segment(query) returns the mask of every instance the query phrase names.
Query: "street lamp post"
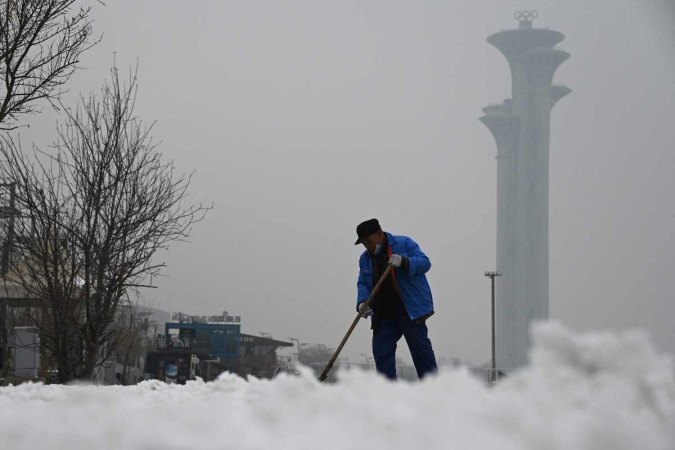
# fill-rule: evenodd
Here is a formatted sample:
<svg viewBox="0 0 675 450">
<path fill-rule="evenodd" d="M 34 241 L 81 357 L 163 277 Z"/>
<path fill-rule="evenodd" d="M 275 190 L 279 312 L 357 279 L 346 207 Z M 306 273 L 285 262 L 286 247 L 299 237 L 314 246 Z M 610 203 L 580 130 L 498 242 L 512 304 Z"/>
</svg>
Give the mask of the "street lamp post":
<svg viewBox="0 0 675 450">
<path fill-rule="evenodd" d="M 491 279 L 491 348 L 491 381 L 493 384 L 496 380 L 496 365 L 495 342 L 495 277 L 498 277 L 502 275 L 502 273 L 498 271 L 487 271 L 483 274 Z"/>
</svg>

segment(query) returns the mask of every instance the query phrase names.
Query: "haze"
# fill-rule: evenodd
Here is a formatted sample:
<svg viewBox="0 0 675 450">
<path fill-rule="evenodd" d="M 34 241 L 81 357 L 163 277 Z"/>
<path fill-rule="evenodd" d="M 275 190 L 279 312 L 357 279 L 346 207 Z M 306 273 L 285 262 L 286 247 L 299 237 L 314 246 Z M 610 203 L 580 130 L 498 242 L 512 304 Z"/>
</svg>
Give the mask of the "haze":
<svg viewBox="0 0 675 450">
<path fill-rule="evenodd" d="M 551 117 L 550 168 L 550 317 L 578 330 L 641 328 L 647 330 L 659 349 L 675 354 L 675 211 L 673 199 L 675 192 L 675 1 L 427 1 L 315 2 L 127 0 L 93 4 L 96 31 L 104 33 L 102 42 L 87 53 L 64 101 L 74 106 L 79 94 L 99 89 L 114 60 L 124 72 L 138 61 L 140 86 L 136 112 L 147 122 L 157 121 L 153 134 L 162 151 L 183 172 L 195 171 L 190 200 L 215 205 L 204 221 L 194 227 L 191 243 L 177 243 L 161 256 L 168 265 L 155 290 L 144 290 L 142 302 L 162 309 L 197 314 L 229 313 L 242 316 L 242 332 L 337 346 L 354 316 L 358 256 L 364 248 L 353 245 L 357 223 L 376 216 L 388 232 L 413 236 L 433 262 L 429 276 L 437 313 L 428 323 L 436 354 L 482 364 L 490 358 L 490 288 L 482 272 L 494 269 L 496 225 L 496 148 L 490 132 L 478 120 L 483 106 L 510 96 L 511 77 L 504 57 L 485 40 L 492 32 L 518 27 L 512 13 L 523 8 L 539 10 L 534 26 L 555 29 L 567 37 L 559 46 L 572 55 L 556 73 L 555 81 L 573 89 L 554 109 Z M 56 114 L 47 107 L 21 132 L 23 141 L 45 147 L 55 136 Z M 355 363 L 370 353 L 370 326 L 363 320 L 342 353 Z M 398 356 L 410 359 L 403 340 Z"/>
</svg>

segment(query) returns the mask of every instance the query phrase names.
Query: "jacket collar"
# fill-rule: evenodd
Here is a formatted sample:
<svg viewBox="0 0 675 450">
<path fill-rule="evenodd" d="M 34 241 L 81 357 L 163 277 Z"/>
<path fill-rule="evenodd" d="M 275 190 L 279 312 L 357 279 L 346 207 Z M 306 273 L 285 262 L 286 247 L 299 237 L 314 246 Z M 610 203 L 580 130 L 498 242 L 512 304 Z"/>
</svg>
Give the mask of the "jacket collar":
<svg viewBox="0 0 675 450">
<path fill-rule="evenodd" d="M 388 246 L 393 248 L 396 244 L 396 242 L 397 242 L 395 238 L 392 234 L 388 232 L 384 232 L 387 238 L 388 242 Z M 362 254 L 369 258 L 370 259 L 372 259 L 373 255 L 371 255 L 366 249 Z"/>
</svg>

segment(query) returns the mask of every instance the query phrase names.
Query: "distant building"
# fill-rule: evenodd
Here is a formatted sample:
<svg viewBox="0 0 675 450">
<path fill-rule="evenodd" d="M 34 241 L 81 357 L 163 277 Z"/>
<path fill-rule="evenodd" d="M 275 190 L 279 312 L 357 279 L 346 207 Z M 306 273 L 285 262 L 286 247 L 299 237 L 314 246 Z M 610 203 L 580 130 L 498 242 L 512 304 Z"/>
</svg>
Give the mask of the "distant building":
<svg viewBox="0 0 675 450">
<path fill-rule="evenodd" d="M 44 306 L 44 301 L 27 297 L 24 289 L 18 284 L 7 280 L 6 278 L 0 277 L 0 369 L 8 369 L 6 373 L 22 378 L 34 378 L 38 376 L 40 367 L 40 340 L 39 335 L 35 329 L 33 321 L 29 316 Z"/>
<path fill-rule="evenodd" d="M 168 382 L 184 383 L 188 379 L 199 376 L 206 381 L 214 380 L 221 372 L 228 371 L 242 376 L 251 375 L 261 378 L 270 378 L 274 375 L 278 365 L 276 351 L 280 347 L 292 347 L 292 343 L 265 337 L 260 337 L 241 333 L 241 318 L 237 316 L 229 316 L 226 312 L 221 316 L 190 316 L 182 314 L 174 315 L 172 321 L 165 324 L 164 333 L 157 341 L 157 348 L 147 354 L 144 372 L 147 378 L 161 379 Z"/>
</svg>

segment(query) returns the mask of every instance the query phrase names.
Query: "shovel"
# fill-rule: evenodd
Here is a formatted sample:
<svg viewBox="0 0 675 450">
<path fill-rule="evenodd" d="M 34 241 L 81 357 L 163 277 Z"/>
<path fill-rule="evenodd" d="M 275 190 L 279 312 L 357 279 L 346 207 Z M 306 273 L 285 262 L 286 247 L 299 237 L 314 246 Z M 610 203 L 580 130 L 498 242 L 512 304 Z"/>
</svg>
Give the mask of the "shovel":
<svg viewBox="0 0 675 450">
<path fill-rule="evenodd" d="M 363 312 L 359 312 L 353 321 L 347 332 L 340 343 L 332 357 L 324 369 L 319 378 L 319 380 L 323 382 L 327 377 L 329 372 L 342 349 L 359 321 L 363 316 Z M 362 308 L 365 312 L 372 301 L 375 295 L 391 270 L 392 266 L 389 264 L 371 292 L 369 296 L 365 302 L 366 308 Z"/>
</svg>

